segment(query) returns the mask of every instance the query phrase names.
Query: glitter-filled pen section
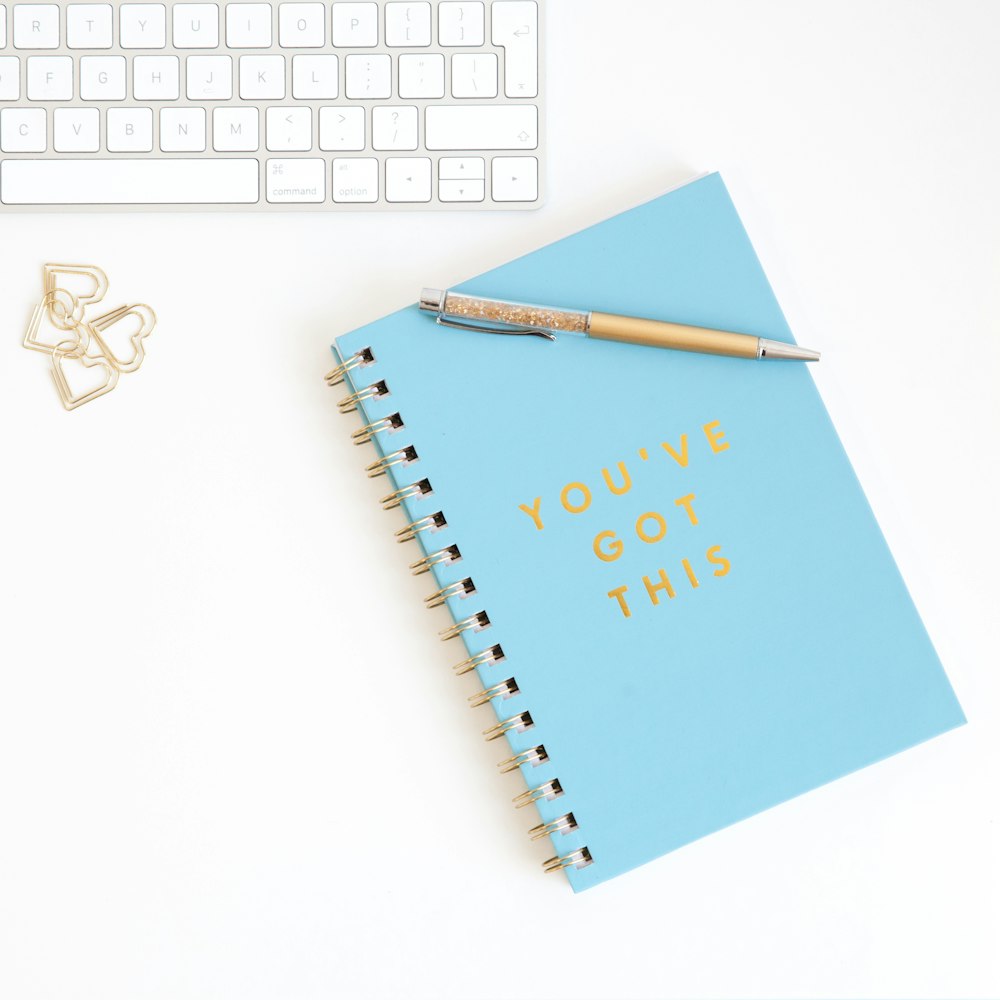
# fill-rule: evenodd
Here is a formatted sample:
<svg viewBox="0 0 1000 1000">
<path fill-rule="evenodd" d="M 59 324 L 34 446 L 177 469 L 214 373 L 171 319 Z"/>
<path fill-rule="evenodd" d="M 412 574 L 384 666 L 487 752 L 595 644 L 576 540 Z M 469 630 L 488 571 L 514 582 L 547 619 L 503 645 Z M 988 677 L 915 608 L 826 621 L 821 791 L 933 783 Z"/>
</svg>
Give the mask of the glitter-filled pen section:
<svg viewBox="0 0 1000 1000">
<path fill-rule="evenodd" d="M 590 312 L 556 309 L 540 306 L 477 297 L 449 291 L 443 304 L 442 315 L 446 317 L 516 327 L 535 328 L 550 331 L 562 331 L 586 334 L 589 326 Z"/>
</svg>

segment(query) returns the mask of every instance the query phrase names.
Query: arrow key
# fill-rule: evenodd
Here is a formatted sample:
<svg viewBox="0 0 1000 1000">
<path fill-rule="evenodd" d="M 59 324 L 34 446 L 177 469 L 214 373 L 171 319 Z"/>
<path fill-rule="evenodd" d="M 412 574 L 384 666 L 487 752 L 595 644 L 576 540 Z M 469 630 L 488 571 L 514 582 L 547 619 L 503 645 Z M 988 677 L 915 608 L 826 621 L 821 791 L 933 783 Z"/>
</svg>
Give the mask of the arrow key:
<svg viewBox="0 0 1000 1000">
<path fill-rule="evenodd" d="M 492 162 L 492 197 L 495 202 L 534 202 L 538 200 L 538 160 L 534 157 L 495 157 Z"/>
<path fill-rule="evenodd" d="M 485 160 L 480 157 L 440 157 L 438 165 L 439 180 L 457 180 L 461 181 L 474 180 L 485 180 Z"/>
<path fill-rule="evenodd" d="M 485 198 L 485 181 L 481 179 L 458 180 L 450 179 L 441 179 L 439 183 L 439 201 L 444 202 L 482 202 Z"/>
<path fill-rule="evenodd" d="M 432 161 L 427 157 L 395 157 L 385 160 L 386 200 L 390 202 L 429 202 L 431 198 L 432 172 Z"/>
</svg>

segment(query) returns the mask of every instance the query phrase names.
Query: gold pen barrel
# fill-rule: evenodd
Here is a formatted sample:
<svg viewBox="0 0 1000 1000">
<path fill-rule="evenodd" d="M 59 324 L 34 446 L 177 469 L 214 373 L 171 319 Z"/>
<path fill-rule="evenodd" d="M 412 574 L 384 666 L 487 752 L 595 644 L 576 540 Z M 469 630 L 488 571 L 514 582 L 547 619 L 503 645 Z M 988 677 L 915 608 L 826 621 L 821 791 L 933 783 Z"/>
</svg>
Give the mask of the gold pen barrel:
<svg viewBox="0 0 1000 1000">
<path fill-rule="evenodd" d="M 591 314 L 588 335 L 596 339 L 622 342 L 654 347 L 751 359 L 758 359 L 759 338 L 755 336 L 724 331 L 706 329 L 674 323 L 595 312 Z"/>
</svg>

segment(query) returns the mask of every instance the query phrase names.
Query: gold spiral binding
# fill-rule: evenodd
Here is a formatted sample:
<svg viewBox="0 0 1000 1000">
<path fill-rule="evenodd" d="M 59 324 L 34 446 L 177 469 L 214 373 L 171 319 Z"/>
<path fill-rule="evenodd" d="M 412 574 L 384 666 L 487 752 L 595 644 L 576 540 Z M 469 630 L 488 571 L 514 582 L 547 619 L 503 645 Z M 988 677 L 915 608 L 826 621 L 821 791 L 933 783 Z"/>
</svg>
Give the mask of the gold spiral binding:
<svg viewBox="0 0 1000 1000">
<path fill-rule="evenodd" d="M 404 424 L 399 413 L 395 413 L 386 417 L 368 424 L 359 430 L 352 433 L 351 438 L 356 447 L 370 442 L 381 431 L 394 431 L 403 428 Z"/>
<path fill-rule="evenodd" d="M 514 797 L 513 801 L 516 808 L 520 809 L 544 799 L 554 799 L 564 794 L 561 784 L 558 779 L 551 779 L 543 784 L 525 791 Z"/>
<path fill-rule="evenodd" d="M 520 692 L 515 679 L 511 677 L 468 698 L 471 707 L 475 708 L 485 705 L 495 697 L 509 698 Z"/>
<path fill-rule="evenodd" d="M 392 510 L 398 507 L 405 501 L 428 495 L 433 492 L 429 480 L 425 479 L 395 491 L 381 498 L 380 502 L 384 510 Z"/>
<path fill-rule="evenodd" d="M 558 833 L 567 833 L 577 828 L 578 826 L 572 811 L 550 822 L 537 825 L 529 831 L 529 838 L 533 841 Z"/>
<path fill-rule="evenodd" d="M 542 864 L 545 872 L 554 872 L 569 868 L 582 868 L 594 863 L 588 847 L 582 847 L 564 856 L 557 856 L 549 859 Z"/>
<path fill-rule="evenodd" d="M 392 469 L 418 460 L 417 450 L 412 445 L 383 455 L 365 468 L 369 478 L 385 475 Z M 393 510 L 410 501 L 433 493 L 430 481 L 425 478 L 395 490 L 379 500 L 384 510 Z M 422 532 L 433 532 L 448 526 L 443 510 L 416 519 L 394 534 L 399 543 L 413 541 Z M 369 444 L 379 433 L 396 431 L 404 427 L 402 416 L 397 412 L 368 423 L 350 436 L 356 445 Z M 386 381 L 375 381 L 338 401 L 338 409 L 345 414 L 355 411 L 367 401 L 390 395 Z M 560 780 L 553 778 L 514 797 L 514 804 L 517 809 L 565 795 Z M 550 760 L 543 743 L 514 754 L 496 765 L 502 773 L 509 773 L 526 765 L 539 766 Z M 415 576 L 427 573 L 436 566 L 454 563 L 462 559 L 458 545 L 452 544 L 422 557 L 409 567 Z M 524 711 L 501 720 L 482 733 L 488 742 L 535 726 L 530 712 Z M 367 346 L 337 366 L 326 375 L 327 384 L 334 386 L 344 382 L 351 371 L 374 363 L 376 357 Z M 476 592 L 472 578 L 466 578 L 442 587 L 424 599 L 426 606 L 432 609 L 444 605 L 453 597 L 466 597 Z M 506 699 L 521 693 L 513 676 L 480 691 L 468 698 L 471 707 L 482 707 L 497 698 Z M 458 676 L 502 661 L 506 657 L 500 645 L 494 645 L 468 657 L 452 668 Z M 534 840 L 578 830 L 578 823 L 572 811 L 557 818 L 532 827 L 528 835 Z M 546 872 L 585 867 L 593 863 L 589 848 L 584 847 L 547 860 L 543 867 Z M 492 624 L 484 609 L 457 622 L 438 633 L 443 642 L 469 631 L 482 631 Z"/>
<path fill-rule="evenodd" d="M 429 571 L 436 565 L 456 562 L 461 559 L 461 553 L 457 545 L 451 545 L 431 553 L 410 565 L 410 569 L 413 575 L 421 575 Z"/>
<path fill-rule="evenodd" d="M 370 399 L 379 398 L 388 394 L 388 388 L 385 382 L 377 382 L 361 389 L 340 400 L 337 408 L 344 414 L 355 411 L 359 404 Z"/>
<path fill-rule="evenodd" d="M 469 630 L 474 630 L 478 631 L 487 628 L 490 624 L 489 618 L 485 611 L 481 611 L 439 632 L 439 636 L 443 642 L 457 637 L 462 633 Z"/>
<path fill-rule="evenodd" d="M 365 347 L 329 372 L 325 377 L 326 383 L 331 387 L 341 384 L 344 380 L 347 373 L 357 367 L 374 363 L 375 359 L 370 347 Z"/>
<path fill-rule="evenodd" d="M 390 468 L 398 465 L 410 463 L 417 460 L 419 456 L 412 446 L 407 447 L 388 454 L 367 466 L 365 470 L 369 478 L 375 478 L 387 474 Z"/>
<path fill-rule="evenodd" d="M 475 593 L 475 585 L 470 577 L 463 580 L 446 586 L 425 598 L 425 604 L 428 609 L 433 609 L 445 604 L 452 597 L 465 597 Z"/>
<path fill-rule="evenodd" d="M 548 755 L 544 745 L 539 745 L 523 751 L 496 764 L 501 773 L 509 773 L 518 769 L 525 764 L 537 766 L 549 760 Z"/>
<path fill-rule="evenodd" d="M 448 525 L 442 511 L 438 512 L 419 519 L 411 523 L 404 528 L 394 532 L 398 543 L 404 543 L 415 539 L 420 532 L 427 530 L 433 531 L 440 530 Z"/>
<path fill-rule="evenodd" d="M 487 742 L 495 740 L 511 732 L 520 732 L 532 727 L 534 723 L 529 712 L 523 712 L 502 721 L 482 732 Z"/>
<path fill-rule="evenodd" d="M 501 645 L 494 645 L 488 649 L 480 652 L 464 660 L 453 667 L 454 672 L 458 675 L 463 675 L 475 669 L 476 667 L 496 663 L 505 658 Z"/>
</svg>

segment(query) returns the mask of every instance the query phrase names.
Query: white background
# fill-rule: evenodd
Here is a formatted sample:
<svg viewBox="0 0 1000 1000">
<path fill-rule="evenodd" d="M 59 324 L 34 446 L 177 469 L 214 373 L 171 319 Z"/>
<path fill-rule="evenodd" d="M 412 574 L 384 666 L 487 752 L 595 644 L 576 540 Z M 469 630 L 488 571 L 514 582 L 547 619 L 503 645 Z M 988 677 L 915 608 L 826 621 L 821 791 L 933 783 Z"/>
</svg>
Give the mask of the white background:
<svg viewBox="0 0 1000 1000">
<path fill-rule="evenodd" d="M 537 214 L 14 216 L 0 218 L 0 393 L 3 487 L 0 497 L 0 995 L 11 1000 L 255 998 L 994 997 L 1000 993 L 1000 905 L 997 460 L 1000 278 L 1000 5 L 988 0 L 785 2 L 550 0 L 548 16 L 549 203 Z M 579 897 L 539 867 L 550 845 L 528 843 L 533 817 L 510 808 L 521 777 L 496 775 L 497 747 L 480 739 L 490 712 L 465 707 L 474 681 L 451 676 L 454 651 L 435 640 L 446 615 L 421 608 L 427 586 L 405 572 L 414 553 L 391 538 L 403 520 L 378 508 L 379 487 L 361 474 L 371 452 L 356 448 L 324 382 L 332 337 L 413 300 L 422 284 L 448 285 L 720 167 L 800 341 L 825 351 L 814 373 L 971 722 L 964 728 L 704 840 Z M 47 259 L 103 264 L 113 281 L 108 302 L 148 300 L 161 317 L 144 368 L 107 397 L 70 414 L 60 408 L 43 358 L 18 346 Z"/>
</svg>

